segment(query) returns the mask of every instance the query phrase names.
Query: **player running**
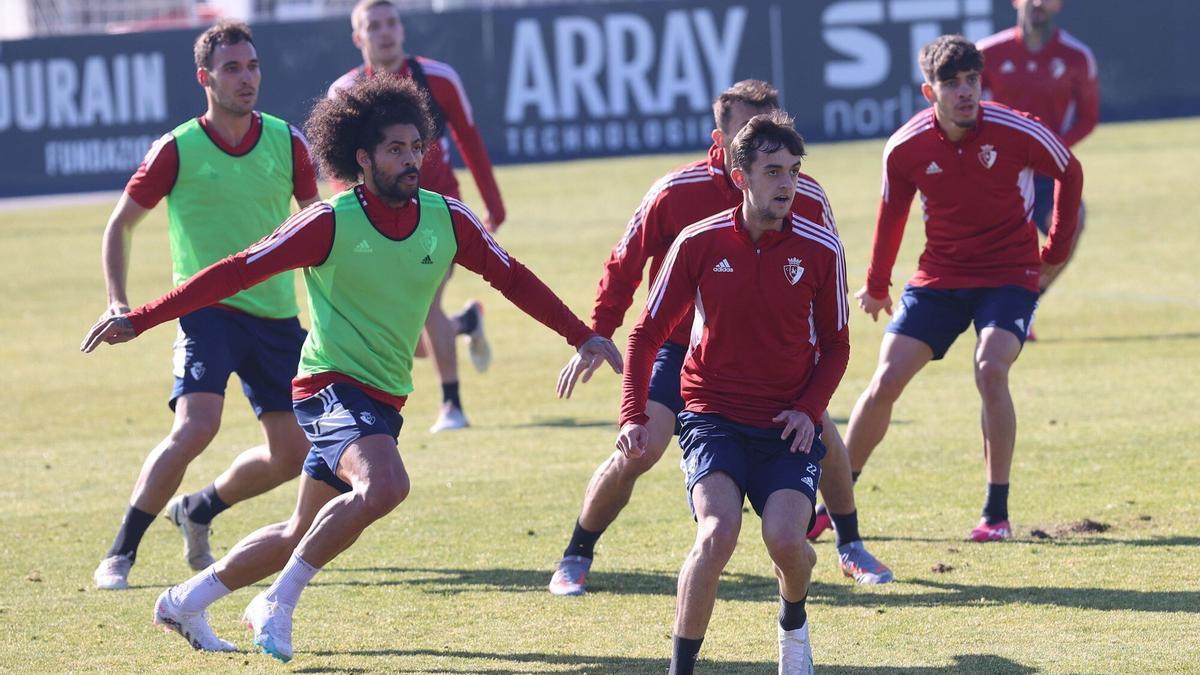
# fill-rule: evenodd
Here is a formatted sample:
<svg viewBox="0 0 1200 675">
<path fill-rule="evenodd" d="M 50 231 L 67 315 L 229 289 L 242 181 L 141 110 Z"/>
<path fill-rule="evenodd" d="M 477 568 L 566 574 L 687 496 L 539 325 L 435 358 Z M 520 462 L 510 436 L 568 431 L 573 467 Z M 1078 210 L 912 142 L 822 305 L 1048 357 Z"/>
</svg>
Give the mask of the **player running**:
<svg viewBox="0 0 1200 675">
<path fill-rule="evenodd" d="M 922 194 L 926 239 L 924 251 L 882 341 L 877 369 L 851 414 L 845 438 L 854 471 L 860 471 L 889 428 L 892 407 L 910 380 L 930 361 L 942 359 L 954 341 L 973 321 L 977 338 L 974 354 L 974 378 L 982 400 L 982 428 L 988 493 L 980 521 L 968 537 L 977 543 L 1011 538 L 1008 508 L 1010 473 L 1016 433 L 1016 416 L 1008 385 L 1009 371 L 1020 353 L 1037 301 L 1040 279 L 1057 271 L 1068 257 L 1075 232 L 1083 180 L 1081 165 L 1057 136 L 1034 118 L 997 103 L 980 102 L 983 59 L 976 47 L 961 36 L 943 36 L 921 49 L 918 61 L 926 79 L 921 91 L 932 106 L 914 116 L 891 137 L 884 148 L 882 197 L 866 284 L 856 295 L 860 307 L 877 320 L 881 311 L 892 315 L 891 275 L 912 201 L 918 189 Z M 1051 175 L 1057 183 L 1053 222 L 1042 250 L 1029 216 L 1033 198 L 1032 173 Z"/>
<path fill-rule="evenodd" d="M 745 497 L 762 520 L 762 535 L 779 581 L 779 673 L 811 673 L 813 669 L 805 602 L 816 555 L 804 533 L 813 511 L 825 448 L 820 439 L 820 422 L 847 365 L 850 352 L 844 254 L 836 233 L 794 213 L 793 207 L 804 146 L 789 117 L 778 111 L 751 118 L 731 142 L 730 178 L 744 196 L 743 204 L 686 227 L 675 239 L 650 290 L 645 310 L 629 336 L 617 449 L 628 458 L 640 457 L 650 445 L 648 402 L 652 365 L 661 345 L 695 308 L 695 322 L 679 385 L 685 406 L 679 416 L 687 492 L 697 524 L 696 541 L 680 571 L 671 673 L 691 673 L 715 604 L 719 577 L 737 545 Z"/>
<path fill-rule="evenodd" d="M 290 373 L 295 371 L 305 333 L 299 323 L 292 275 L 282 275 L 262 285 L 181 316 L 174 351 L 174 386 L 168 403 L 174 412 L 173 430 L 149 454 L 143 464 L 115 540 L 93 575 L 99 589 L 125 589 L 143 535 L 162 508 L 184 536 L 186 560 L 193 569 L 202 570 L 214 561 L 208 544 L 212 518 L 232 505 L 272 489 L 298 475 L 308 446 L 290 408 Z M 314 172 L 302 134 L 281 119 L 254 110 L 262 75 L 250 28 L 240 22 L 224 21 L 203 32 L 194 43 L 196 77 L 209 102 L 205 114 L 180 125 L 154 143 L 113 210 L 103 236 L 103 264 L 109 305 L 102 318 L 128 313 L 126 279 L 132 230 L 162 198 L 166 198 L 174 283 L 181 284 L 204 267 L 257 241 L 288 216 L 293 196 L 302 208 L 319 199 Z M 262 427 L 267 443 L 242 452 L 228 469 L 202 490 L 168 501 L 180 485 L 189 463 L 208 447 L 220 428 L 226 384 L 235 371 Z"/>
<path fill-rule="evenodd" d="M 495 232 L 505 219 L 505 209 L 486 148 L 473 118 L 471 106 L 459 75 L 450 65 L 424 57 L 407 55 L 404 50 L 404 30 L 396 4 L 390 0 L 359 0 L 351 14 L 353 43 L 362 53 L 363 63 L 340 77 L 329 88 L 329 96 L 365 78 L 381 73 L 412 79 L 428 96 L 435 127 L 435 140 L 429 144 L 422 166 L 422 184 L 425 189 L 461 200 L 460 189 L 449 160 L 448 132 L 474 179 L 486 208 L 481 221 L 489 232 Z M 434 433 L 468 427 L 460 395 L 455 336 L 466 335 L 472 364 L 481 372 L 488 369 L 491 359 L 491 350 L 483 330 L 483 312 L 480 302 L 470 301 L 461 313 L 448 318 L 442 307 L 443 284 L 437 291 L 425 327 L 424 338 L 427 349 L 418 348 L 418 353 L 431 352 L 442 386 L 442 405 L 437 419 L 429 430 Z"/>
<path fill-rule="evenodd" d="M 371 78 L 318 103 L 305 126 L 325 174 L 349 181 L 362 173 L 363 183 L 299 212 L 258 243 L 203 270 L 177 289 L 125 315 L 102 320 L 86 336 L 82 349 L 127 341 L 160 323 L 260 283 L 284 271 L 303 267 L 313 323 L 292 388 L 295 414 L 312 445 L 305 463 L 295 510 L 289 520 L 264 527 L 243 539 L 223 558 L 188 581 L 163 591 L 155 605 L 154 622 L 179 632 L 198 650 L 228 651 L 234 646 L 216 637 L 206 621 L 206 607 L 218 599 L 282 569 L 272 584 L 252 600 L 243 614 L 258 646 L 283 662 L 292 658 L 291 618 L 302 591 L 318 571 L 351 545 L 367 526 L 396 508 L 407 496 L 410 482 L 396 444 L 403 420 L 399 412 L 412 389 L 411 362 L 429 306 L 451 263 L 458 263 L 479 274 L 525 312 L 566 338 L 594 369 L 606 361 L 619 373 L 621 356 L 611 341 L 592 332 L 534 275 L 497 244 L 473 213 L 459 201 L 418 188 L 421 161 L 434 130 L 424 93 L 409 79 Z"/>
<path fill-rule="evenodd" d="M 649 261 L 651 279 L 655 278 L 673 241 L 685 226 L 740 204 L 743 196 L 730 177 L 731 164 L 729 150 L 736 134 L 752 116 L 779 109 L 778 92 L 765 81 L 747 80 L 734 84 L 714 101 L 713 144 L 706 159 L 689 163 L 665 175 L 650 188 L 606 262 L 592 314 L 592 326 L 599 334 L 611 337 L 621 323 Z M 616 451 L 596 469 L 587 487 L 582 508 L 569 543 L 548 586 L 554 595 L 582 595 L 585 591 L 597 541 L 629 501 L 637 479 L 657 463 L 677 430 L 676 416 L 684 407 L 680 392 L 680 373 L 690 339 L 691 319 L 682 321 L 658 349 L 647 404 L 649 439 L 645 454 L 630 458 Z M 887 583 L 893 579 L 891 571 L 866 550 L 860 536 L 848 457 L 836 428 L 827 413 L 821 422 L 824 443 L 830 450 L 821 466 L 826 475 L 821 489 L 833 515 L 841 570 L 860 583 Z M 837 232 L 832 211 L 822 187 L 812 178 L 800 172 L 792 212 L 813 225 Z M 569 396 L 584 365 L 573 358 L 560 375 L 560 395 Z M 827 514 L 809 531 L 812 538 L 830 522 Z"/>
</svg>

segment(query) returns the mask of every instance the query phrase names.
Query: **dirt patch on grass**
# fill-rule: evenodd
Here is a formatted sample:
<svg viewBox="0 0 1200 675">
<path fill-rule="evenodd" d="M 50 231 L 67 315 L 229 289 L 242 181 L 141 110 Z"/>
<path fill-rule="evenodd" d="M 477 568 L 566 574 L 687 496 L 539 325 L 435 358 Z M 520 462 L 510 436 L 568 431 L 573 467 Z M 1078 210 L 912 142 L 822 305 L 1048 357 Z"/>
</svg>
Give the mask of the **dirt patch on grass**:
<svg viewBox="0 0 1200 675">
<path fill-rule="evenodd" d="M 1029 534 L 1035 539 L 1044 540 L 1061 538 L 1081 534 L 1094 534 L 1106 532 L 1112 528 L 1110 524 L 1086 518 L 1081 520 L 1055 525 L 1045 529 L 1041 528 L 1033 528 Z"/>
</svg>

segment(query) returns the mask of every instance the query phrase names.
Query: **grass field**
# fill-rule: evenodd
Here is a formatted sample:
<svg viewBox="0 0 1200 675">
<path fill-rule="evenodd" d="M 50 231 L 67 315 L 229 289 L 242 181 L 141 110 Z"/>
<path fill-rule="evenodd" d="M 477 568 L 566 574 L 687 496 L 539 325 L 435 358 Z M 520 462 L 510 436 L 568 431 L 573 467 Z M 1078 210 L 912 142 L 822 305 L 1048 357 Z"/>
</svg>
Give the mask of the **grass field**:
<svg viewBox="0 0 1200 675">
<path fill-rule="evenodd" d="M 472 429 L 431 436 L 438 387 L 428 363 L 419 363 L 400 446 L 414 483 L 410 499 L 314 579 L 297 610 L 295 661 L 285 668 L 261 654 L 203 655 L 150 626 L 152 602 L 161 589 L 188 576 L 177 533 L 161 521 L 147 533 L 127 592 L 95 592 L 89 576 L 113 537 L 141 459 L 169 428 L 170 327 L 159 328 L 132 344 L 81 356 L 77 343 L 104 305 L 98 239 L 111 204 L 0 212 L 0 244 L 7 260 L 0 340 L 0 374 L 7 403 L 0 408 L 3 512 L 0 526 L 0 671 L 253 672 L 606 673 L 664 672 L 669 654 L 676 572 L 694 536 L 674 451 L 640 483 L 632 504 L 600 542 L 589 595 L 576 599 L 552 598 L 543 588 L 570 532 L 588 476 L 613 445 L 619 381 L 603 374 L 567 402 L 553 398 L 554 379 L 571 350 L 467 272 L 456 274 L 447 307 L 481 296 L 497 360 L 489 374 L 476 375 L 464 359 L 463 394 Z M 1016 541 L 982 546 L 961 541 L 977 517 L 983 494 L 977 402 L 966 338 L 918 377 L 900 403 L 890 432 L 858 485 L 862 532 L 898 577 L 888 587 L 856 587 L 837 572 L 833 543 L 823 539 L 808 608 L 819 672 L 1200 672 L 1200 507 L 1196 498 L 1200 451 L 1200 244 L 1195 165 L 1200 152 L 1200 119 L 1104 126 L 1078 150 L 1086 171 L 1088 229 L 1073 266 L 1041 306 L 1038 342 L 1027 347 L 1011 377 L 1020 424 L 1011 503 Z M 604 257 L 649 183 L 686 156 L 502 168 L 499 177 L 511 213 L 500 240 L 586 317 Z M 701 659 L 705 673 L 766 673 L 775 670 L 775 582 L 753 519 L 726 573 Z M 813 146 L 805 168 L 827 187 L 846 246 L 853 290 L 863 281 L 877 200 L 880 142 Z M 192 491 L 208 483 L 240 449 L 259 442 L 258 428 L 235 384 L 220 436 L 191 469 L 182 487 Z M 149 300 L 170 284 L 163 208 L 136 232 L 130 284 L 133 302 Z M 852 320 L 852 363 L 830 409 L 841 424 L 872 372 L 883 327 L 858 312 Z M 253 528 L 289 515 L 296 489 L 291 484 L 220 516 L 213 540 L 220 553 Z M 217 633 L 250 646 L 237 618 L 255 590 L 245 588 L 212 608 Z M 895 274 L 897 283 L 911 274 L 922 237 L 916 213 Z M 1068 531 L 1085 518 L 1109 526 L 1100 534 Z"/>
</svg>

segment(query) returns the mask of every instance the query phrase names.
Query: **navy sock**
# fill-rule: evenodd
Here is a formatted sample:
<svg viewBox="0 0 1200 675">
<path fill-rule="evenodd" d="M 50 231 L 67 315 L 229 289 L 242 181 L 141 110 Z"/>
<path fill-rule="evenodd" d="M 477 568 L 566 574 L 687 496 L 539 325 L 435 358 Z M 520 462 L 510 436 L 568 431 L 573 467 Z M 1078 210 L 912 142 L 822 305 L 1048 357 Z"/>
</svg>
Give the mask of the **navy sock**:
<svg viewBox="0 0 1200 675">
<path fill-rule="evenodd" d="M 796 602 L 789 602 L 780 595 L 779 623 L 783 630 L 788 631 L 798 629 L 804 626 L 807 618 L 805 605 L 807 596 Z"/>
<path fill-rule="evenodd" d="M 197 523 L 206 525 L 211 523 L 212 519 L 229 507 L 218 495 L 214 484 L 209 485 L 201 491 L 187 495 L 184 499 L 185 511 L 189 519 Z"/>
<path fill-rule="evenodd" d="M 1000 522 L 1008 520 L 1008 508 L 1009 484 L 998 484 L 988 483 L 986 499 L 982 514 L 988 524 L 993 525 Z"/>
<path fill-rule="evenodd" d="M 479 317 L 477 311 L 473 310 L 474 304 L 472 308 L 452 317 L 456 322 L 458 327 L 457 332 L 458 335 L 469 334 L 477 329 L 479 321 Z"/>
<path fill-rule="evenodd" d="M 594 558 L 594 547 L 599 538 L 603 534 L 603 530 L 596 532 L 592 532 L 585 529 L 577 521 L 575 525 L 574 531 L 568 546 L 564 552 L 563 556 L 580 556 L 590 559 Z"/>
<path fill-rule="evenodd" d="M 704 638 L 690 639 L 677 636 L 673 636 L 673 652 L 668 675 L 693 675 L 695 664 Z"/>
<path fill-rule="evenodd" d="M 108 556 L 117 555 L 125 555 L 134 561 L 142 537 L 156 516 L 153 514 L 142 511 L 133 506 L 129 506 L 113 543 L 107 554 Z"/>
<path fill-rule="evenodd" d="M 863 471 L 852 471 L 852 483 L 856 483 L 860 476 L 862 472 Z"/>
<path fill-rule="evenodd" d="M 829 515 L 834 527 L 836 535 L 836 545 L 840 547 L 846 544 L 861 540 L 858 528 L 858 521 L 857 512 L 856 510 L 846 514 L 836 514 L 829 511 Z"/>
<path fill-rule="evenodd" d="M 455 382 L 446 382 L 442 383 L 443 403 L 448 402 L 452 404 L 461 411 L 462 407 L 459 395 L 459 384 L 456 380 Z"/>
</svg>

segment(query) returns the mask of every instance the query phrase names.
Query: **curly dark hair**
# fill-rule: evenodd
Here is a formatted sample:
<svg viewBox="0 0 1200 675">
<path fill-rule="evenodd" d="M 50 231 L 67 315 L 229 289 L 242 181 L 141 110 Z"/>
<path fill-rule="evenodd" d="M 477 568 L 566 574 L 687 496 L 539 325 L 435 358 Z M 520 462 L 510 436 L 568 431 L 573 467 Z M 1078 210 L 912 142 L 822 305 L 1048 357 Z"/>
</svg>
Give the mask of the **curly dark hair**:
<svg viewBox="0 0 1200 675">
<path fill-rule="evenodd" d="M 435 136 L 428 96 L 411 78 L 397 78 L 386 74 L 363 79 L 352 86 L 316 103 L 305 124 L 305 132 L 324 175 L 345 182 L 357 182 L 362 171 L 355 156 L 359 148 L 371 152 L 384 138 L 384 129 L 395 124 L 410 124 L 416 127 L 425 141 L 429 142 Z"/>
<path fill-rule="evenodd" d="M 749 79 L 737 82 L 721 93 L 713 104 L 714 120 L 718 129 L 727 134 L 735 133 L 738 131 L 726 129 L 730 117 L 733 104 L 738 102 L 764 112 L 780 108 L 777 88 L 762 80 Z"/>
<path fill-rule="evenodd" d="M 234 20 L 222 20 L 199 35 L 194 44 L 194 59 L 196 67 L 208 70 L 212 69 L 212 57 L 217 47 L 238 44 L 245 41 L 253 46 L 253 38 L 251 30 L 246 23 Z"/>
<path fill-rule="evenodd" d="M 984 57 L 974 44 L 961 35 L 943 35 L 921 48 L 918 57 L 919 66 L 926 80 L 931 84 L 942 81 L 953 80 L 960 71 L 983 71 Z"/>
<path fill-rule="evenodd" d="M 801 158 L 805 156 L 804 140 L 798 131 L 794 128 L 793 119 L 786 113 L 780 110 L 754 116 L 735 136 L 730 150 L 734 166 L 747 172 L 760 153 L 768 154 L 784 149 Z"/>
</svg>

